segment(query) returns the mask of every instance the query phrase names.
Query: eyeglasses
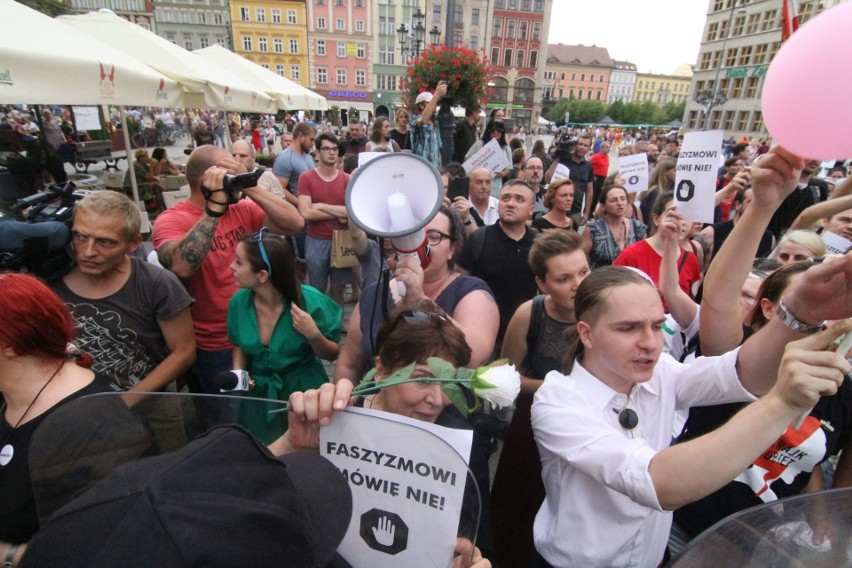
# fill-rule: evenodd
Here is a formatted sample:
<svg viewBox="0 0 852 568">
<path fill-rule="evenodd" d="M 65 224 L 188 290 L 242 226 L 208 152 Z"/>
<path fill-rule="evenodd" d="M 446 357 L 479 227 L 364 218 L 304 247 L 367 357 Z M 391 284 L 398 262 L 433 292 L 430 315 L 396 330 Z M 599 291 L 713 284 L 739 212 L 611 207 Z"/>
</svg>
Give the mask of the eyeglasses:
<svg viewBox="0 0 852 568">
<path fill-rule="evenodd" d="M 440 244 L 444 238 L 452 242 L 452 238 L 450 235 L 437 230 L 430 230 L 426 231 L 426 235 L 429 246 L 436 246 Z"/>
<path fill-rule="evenodd" d="M 337 152 L 338 150 L 338 146 L 324 146 L 319 148 L 319 151 L 332 152 Z"/>
<path fill-rule="evenodd" d="M 529 166 L 525 167 L 526 170 L 535 171 L 543 171 L 544 169 L 543 167 L 537 166 Z"/>
<path fill-rule="evenodd" d="M 248 242 L 254 243 L 258 243 L 259 249 L 263 260 L 267 268 L 270 278 L 272 274 L 271 264 L 269 260 L 262 240 L 264 231 L 268 231 L 268 227 L 262 227 L 261 229 L 249 237 Z"/>
</svg>

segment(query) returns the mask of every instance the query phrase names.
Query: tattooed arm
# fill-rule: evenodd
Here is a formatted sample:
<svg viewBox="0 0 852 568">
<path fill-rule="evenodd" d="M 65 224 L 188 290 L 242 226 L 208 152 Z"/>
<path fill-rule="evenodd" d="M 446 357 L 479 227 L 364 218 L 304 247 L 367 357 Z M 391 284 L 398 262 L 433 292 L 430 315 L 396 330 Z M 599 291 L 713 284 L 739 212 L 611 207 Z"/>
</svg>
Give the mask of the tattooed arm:
<svg viewBox="0 0 852 568">
<path fill-rule="evenodd" d="M 210 248 L 220 217 L 213 217 L 206 211 L 195 224 L 181 239 L 170 241 L 159 246 L 157 251 L 159 263 L 165 268 L 171 271 L 182 280 L 188 280 L 202 264 Z M 220 193 L 223 186 L 223 179 L 228 170 L 214 166 L 205 172 L 202 184 L 214 192 L 213 201 L 206 202 L 206 208 L 214 214 L 223 213 L 227 210 L 227 204 L 219 204 L 215 202 L 225 202 L 225 195 Z"/>
</svg>

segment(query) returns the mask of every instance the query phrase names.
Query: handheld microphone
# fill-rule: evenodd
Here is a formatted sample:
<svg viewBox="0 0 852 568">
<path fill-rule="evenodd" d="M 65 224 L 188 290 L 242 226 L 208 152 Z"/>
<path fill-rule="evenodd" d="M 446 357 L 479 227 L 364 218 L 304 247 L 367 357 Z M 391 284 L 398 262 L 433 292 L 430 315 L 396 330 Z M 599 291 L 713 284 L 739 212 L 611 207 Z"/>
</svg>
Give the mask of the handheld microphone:
<svg viewBox="0 0 852 568">
<path fill-rule="evenodd" d="M 247 371 L 236 369 L 238 370 L 224 371 L 217 374 L 211 381 L 211 386 L 218 389 L 222 392 L 249 391 L 249 381 L 250 377 Z"/>
</svg>

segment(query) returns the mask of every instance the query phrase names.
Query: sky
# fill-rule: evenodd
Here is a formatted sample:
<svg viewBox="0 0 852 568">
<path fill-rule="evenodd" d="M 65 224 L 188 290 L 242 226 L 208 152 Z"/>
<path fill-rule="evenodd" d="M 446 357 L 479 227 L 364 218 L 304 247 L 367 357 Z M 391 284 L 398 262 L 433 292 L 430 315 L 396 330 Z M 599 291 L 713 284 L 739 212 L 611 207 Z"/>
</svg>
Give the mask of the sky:
<svg viewBox="0 0 852 568">
<path fill-rule="evenodd" d="M 681 64 L 696 64 L 709 1 L 705 0 L 553 0 L 550 31 L 547 43 L 595 45 L 607 48 L 611 58 L 636 63 L 639 72 L 670 74 Z"/>
</svg>

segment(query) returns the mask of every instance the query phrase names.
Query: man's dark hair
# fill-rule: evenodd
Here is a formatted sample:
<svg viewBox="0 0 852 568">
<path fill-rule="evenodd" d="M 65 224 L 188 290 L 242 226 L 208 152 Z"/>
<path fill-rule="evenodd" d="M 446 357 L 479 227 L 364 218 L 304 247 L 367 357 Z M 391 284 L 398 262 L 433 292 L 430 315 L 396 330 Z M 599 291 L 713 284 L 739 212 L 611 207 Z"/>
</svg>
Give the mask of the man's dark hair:
<svg viewBox="0 0 852 568">
<path fill-rule="evenodd" d="M 339 141 L 337 137 L 333 134 L 328 132 L 324 132 L 315 137 L 315 146 L 318 150 L 320 148 L 323 141 L 327 141 L 339 147 Z"/>
<path fill-rule="evenodd" d="M 737 155 L 748 148 L 748 144 L 746 143 L 736 143 L 732 148 L 732 155 L 735 156 Z"/>
</svg>

